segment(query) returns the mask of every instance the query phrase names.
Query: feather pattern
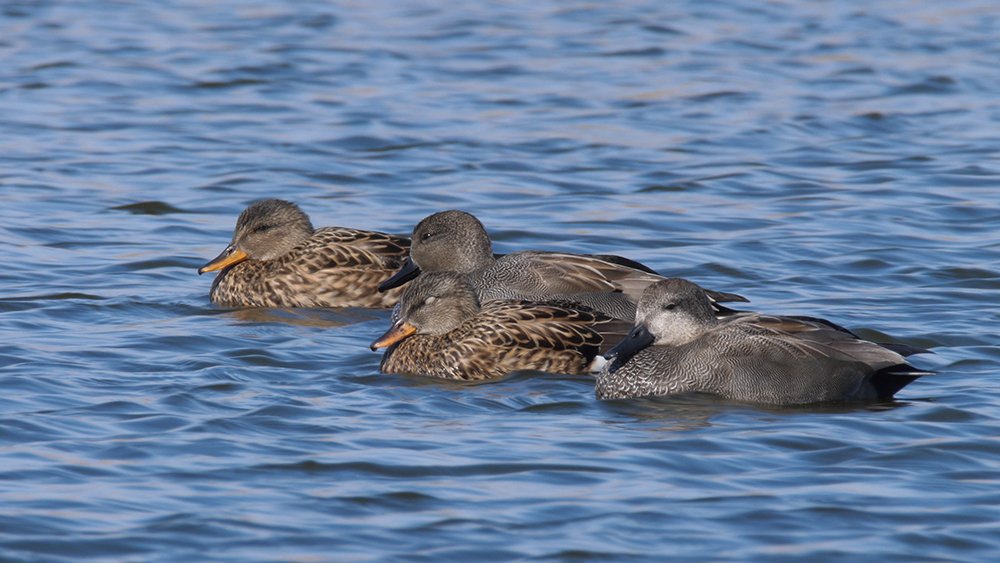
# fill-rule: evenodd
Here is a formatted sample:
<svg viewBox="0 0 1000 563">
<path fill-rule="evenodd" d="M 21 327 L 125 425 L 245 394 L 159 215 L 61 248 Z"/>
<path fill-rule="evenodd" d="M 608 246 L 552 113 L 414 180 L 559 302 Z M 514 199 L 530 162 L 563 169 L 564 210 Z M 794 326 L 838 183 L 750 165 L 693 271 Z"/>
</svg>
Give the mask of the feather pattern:
<svg viewBox="0 0 1000 563">
<path fill-rule="evenodd" d="M 308 241 L 280 258 L 268 261 L 248 260 L 227 268 L 216 278 L 211 291 L 211 301 L 223 306 L 238 307 L 355 307 L 390 308 L 399 300 L 400 289 L 379 293 L 375 288 L 401 266 L 408 252 L 408 239 L 383 233 L 335 227 L 320 228 Z"/>
<path fill-rule="evenodd" d="M 480 380 L 496 378 L 517 370 L 530 370 L 574 374 L 587 373 L 591 362 L 601 349 L 604 339 L 599 331 L 602 325 L 611 323 L 611 319 L 597 312 L 522 301 L 493 301 L 485 304 L 478 313 L 445 335 L 416 335 L 404 340 L 386 354 L 381 365 L 381 371 L 388 373 L 412 374 L 463 380 Z"/>
<path fill-rule="evenodd" d="M 400 316 L 386 334 L 373 344 L 373 349 L 395 343 L 384 355 L 380 368 L 383 372 L 466 380 L 481 380 L 499 377 L 513 371 L 532 370 L 573 374 L 588 373 L 595 357 L 622 338 L 629 324 L 604 314 L 573 303 L 542 303 L 518 300 L 493 300 L 480 305 L 473 287 L 464 275 L 446 272 L 425 273 L 407 287 L 400 301 Z"/>
<path fill-rule="evenodd" d="M 618 318 L 630 321 L 634 319 L 637 303 L 644 289 L 663 278 L 642 264 L 616 256 L 537 251 L 523 251 L 502 255 L 494 255 L 488 233 L 476 217 L 463 211 L 452 210 L 436 213 L 425 218 L 414 228 L 410 259 L 423 272 L 450 271 L 468 275 L 482 302 L 494 299 L 517 299 L 537 301 L 563 300 L 575 302 Z M 705 290 L 712 301 L 748 301 L 739 295 Z M 720 314 L 729 311 L 719 307 Z"/>
<path fill-rule="evenodd" d="M 885 399 L 926 372 L 910 366 L 902 355 L 881 345 L 861 339 L 849 331 L 825 320 L 805 317 L 784 317 L 752 313 L 715 318 L 698 287 L 682 280 L 668 280 L 649 287 L 640 304 L 636 322 L 653 334 L 654 343 L 625 357 L 612 356 L 598 377 L 596 391 L 598 398 L 610 399 L 692 392 L 704 392 L 730 399 L 773 404 L 796 404 L 829 401 Z"/>
<path fill-rule="evenodd" d="M 264 200 L 248 207 L 238 222 L 231 248 L 245 250 L 247 259 L 225 267 L 213 282 L 210 294 L 212 302 L 229 307 L 360 307 L 383 308 L 392 307 L 399 299 L 400 289 L 382 293 L 377 291 L 378 284 L 403 265 L 409 251 L 409 239 L 384 233 L 339 227 L 329 227 L 313 230 L 304 214 L 293 204 L 276 200 Z M 262 239 L 261 231 L 273 231 L 272 240 Z"/>
</svg>

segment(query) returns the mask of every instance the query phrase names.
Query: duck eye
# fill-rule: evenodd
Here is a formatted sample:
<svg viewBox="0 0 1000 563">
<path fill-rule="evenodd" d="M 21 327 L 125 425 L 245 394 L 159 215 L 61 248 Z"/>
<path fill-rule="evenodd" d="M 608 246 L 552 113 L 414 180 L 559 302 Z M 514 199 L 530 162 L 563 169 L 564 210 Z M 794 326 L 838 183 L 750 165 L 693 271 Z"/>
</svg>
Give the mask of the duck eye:
<svg viewBox="0 0 1000 563">
<path fill-rule="evenodd" d="M 262 233 L 272 229 L 274 225 L 267 224 L 263 224 L 265 225 L 260 225 L 256 227 L 251 231 L 254 233 Z"/>
<path fill-rule="evenodd" d="M 667 311 L 672 310 L 676 308 L 676 304 L 674 303 L 669 303 L 662 306 L 662 309 Z"/>
<path fill-rule="evenodd" d="M 425 299 L 424 304 L 427 305 L 432 303 L 438 299 L 434 296 L 430 296 Z"/>
<path fill-rule="evenodd" d="M 421 235 L 420 240 L 424 241 L 428 240 L 432 237 L 432 233 L 428 232 L 426 232 Z"/>
</svg>

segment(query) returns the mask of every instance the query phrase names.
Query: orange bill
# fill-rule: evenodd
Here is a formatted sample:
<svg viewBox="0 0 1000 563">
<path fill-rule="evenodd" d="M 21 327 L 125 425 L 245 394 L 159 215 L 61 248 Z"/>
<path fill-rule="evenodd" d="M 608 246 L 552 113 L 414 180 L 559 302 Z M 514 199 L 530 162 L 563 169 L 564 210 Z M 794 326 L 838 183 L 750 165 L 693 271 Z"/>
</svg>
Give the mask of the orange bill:
<svg viewBox="0 0 1000 563">
<path fill-rule="evenodd" d="M 243 261 L 250 257 L 246 253 L 230 245 L 214 259 L 207 263 L 198 270 L 199 275 L 208 272 L 216 271 Z"/>
<path fill-rule="evenodd" d="M 412 325 L 401 320 L 396 322 L 393 326 L 371 344 L 370 348 L 374 351 L 380 348 L 385 348 L 403 340 L 416 332 L 416 328 Z"/>
</svg>

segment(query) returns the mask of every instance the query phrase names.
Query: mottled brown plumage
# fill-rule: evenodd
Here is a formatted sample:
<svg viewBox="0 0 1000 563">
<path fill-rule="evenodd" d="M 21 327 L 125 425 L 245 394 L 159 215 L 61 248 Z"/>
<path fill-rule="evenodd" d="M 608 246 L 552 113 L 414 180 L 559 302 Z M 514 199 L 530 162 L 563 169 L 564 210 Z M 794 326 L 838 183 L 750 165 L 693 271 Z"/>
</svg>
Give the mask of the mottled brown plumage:
<svg viewBox="0 0 1000 563">
<path fill-rule="evenodd" d="M 384 356 L 381 366 L 383 372 L 466 380 L 481 380 L 499 377 L 514 371 L 531 370 L 573 374 L 587 373 L 595 356 L 623 335 L 627 324 L 588 308 L 568 303 L 550 304 L 510 300 L 495 300 L 479 305 L 473 288 L 465 277 L 455 273 L 436 272 L 423 274 L 408 286 L 402 297 L 400 318 L 390 330 L 373 344 L 373 349 L 395 344 Z"/>
<path fill-rule="evenodd" d="M 230 246 L 218 257 L 204 266 L 198 273 L 223 268 L 212 284 L 210 295 L 213 302 L 227 307 L 361 307 L 382 308 L 393 307 L 402 291 L 379 293 L 376 287 L 403 264 L 409 249 L 408 238 L 377 232 L 337 227 L 313 229 L 308 217 L 293 203 L 271 199 L 255 202 L 240 215 Z"/>
</svg>

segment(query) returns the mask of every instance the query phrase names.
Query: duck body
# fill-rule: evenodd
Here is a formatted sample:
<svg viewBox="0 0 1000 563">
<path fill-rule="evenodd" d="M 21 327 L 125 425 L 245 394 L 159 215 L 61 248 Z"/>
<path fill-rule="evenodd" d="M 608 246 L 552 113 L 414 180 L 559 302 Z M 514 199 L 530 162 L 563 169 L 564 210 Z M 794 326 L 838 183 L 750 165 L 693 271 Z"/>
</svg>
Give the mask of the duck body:
<svg viewBox="0 0 1000 563">
<path fill-rule="evenodd" d="M 600 353 L 604 339 L 597 327 L 608 318 L 595 312 L 521 301 L 501 301 L 487 302 L 479 313 L 445 335 L 415 335 L 401 342 L 386 353 L 380 367 L 382 372 L 463 380 L 483 380 L 501 377 L 514 371 L 531 370 L 569 374 L 587 374 L 595 357 Z"/>
<path fill-rule="evenodd" d="M 400 317 L 387 332 L 373 343 L 372 349 L 389 347 L 381 362 L 381 372 L 462 380 L 481 380 L 497 378 L 514 371 L 531 370 L 570 374 L 589 373 L 595 357 L 624 334 L 628 325 L 601 313 L 570 303 L 541 303 L 513 300 L 492 300 L 480 305 L 474 289 L 463 275 L 445 272 L 422 274 L 408 286 L 400 301 Z"/>
<path fill-rule="evenodd" d="M 620 265 L 598 256 L 545 251 L 519 251 L 498 257 L 485 268 L 469 275 L 481 300 L 504 299 L 575 302 L 615 318 L 630 321 L 635 317 L 637 303 L 644 289 L 663 278 L 657 274 Z M 711 301 L 747 301 L 742 296 L 705 289 Z"/>
<path fill-rule="evenodd" d="M 397 287 L 422 272 L 451 271 L 467 275 L 482 303 L 494 299 L 512 299 L 538 301 L 572 301 L 615 318 L 630 321 L 634 319 L 637 301 L 646 287 L 664 278 L 642 264 L 617 256 L 538 251 L 521 251 L 503 255 L 493 254 L 490 239 L 481 222 L 471 214 L 451 209 L 428 216 L 414 228 L 409 260 L 398 273 L 381 285 L 380 289 Z M 712 301 L 748 301 L 739 295 L 706 290 Z"/>
<path fill-rule="evenodd" d="M 606 356 L 609 360 L 597 377 L 596 394 L 599 399 L 615 399 L 702 392 L 732 400 L 779 405 L 807 404 L 820 402 L 882 400 L 890 398 L 900 389 L 926 373 L 907 364 L 904 355 L 925 351 L 904 346 L 884 346 L 861 339 L 849 331 L 822 319 L 743 313 L 720 319 L 712 314 L 707 302 L 681 280 L 667 280 L 649 288 L 641 301 L 636 325 L 629 336 Z"/>
<path fill-rule="evenodd" d="M 377 285 L 404 264 L 409 251 L 409 239 L 379 232 L 337 227 L 314 229 L 307 216 L 293 203 L 275 199 L 256 201 L 246 208 L 238 219 L 231 244 L 217 257 L 199 269 L 199 273 L 221 270 L 213 282 L 209 297 L 214 303 L 228 307 L 359 307 L 380 308 L 393 307 L 402 291 L 378 292 Z"/>
<path fill-rule="evenodd" d="M 210 293 L 211 301 L 224 307 L 346 307 L 391 308 L 398 302 L 401 290 L 377 292 L 378 284 L 402 266 L 408 251 L 408 239 L 383 233 L 336 227 L 319 228 L 306 242 L 283 256 L 269 260 L 247 260 L 226 268 L 214 280 Z"/>
</svg>

